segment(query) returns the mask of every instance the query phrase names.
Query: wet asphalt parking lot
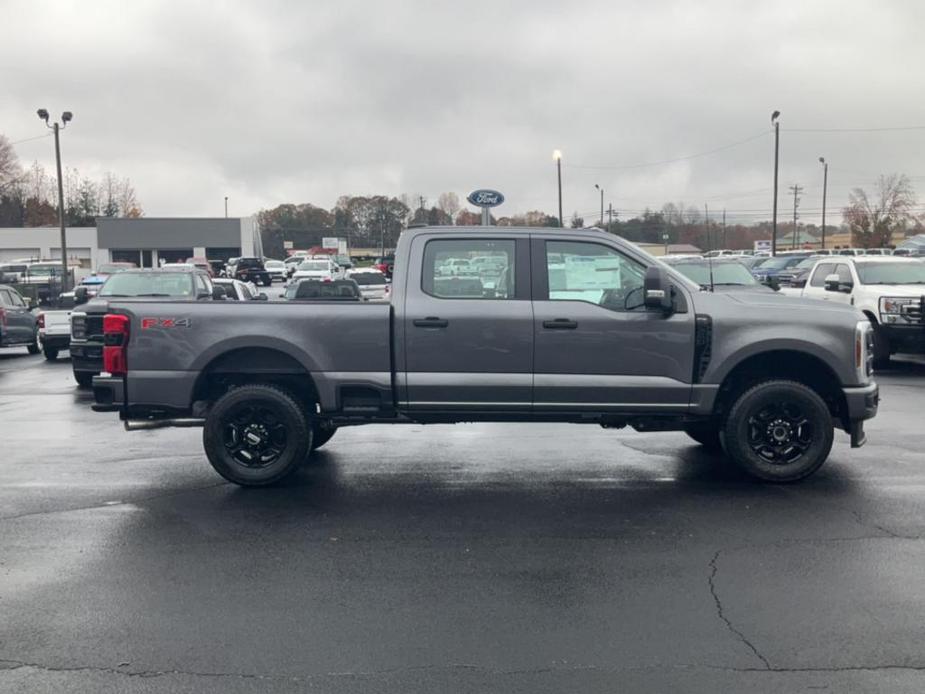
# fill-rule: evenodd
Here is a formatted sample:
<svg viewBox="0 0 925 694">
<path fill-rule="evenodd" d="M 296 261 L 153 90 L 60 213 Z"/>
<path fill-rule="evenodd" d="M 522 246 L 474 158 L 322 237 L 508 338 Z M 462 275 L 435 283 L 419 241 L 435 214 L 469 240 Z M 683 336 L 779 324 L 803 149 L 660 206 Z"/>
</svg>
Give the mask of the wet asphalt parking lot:
<svg viewBox="0 0 925 694">
<path fill-rule="evenodd" d="M 0 692 L 458 692 L 849 691 L 922 692 L 925 683 L 925 360 L 904 361 L 878 377 L 882 395 L 880 416 L 868 425 L 869 444 L 853 452 L 840 431 L 830 460 L 814 478 L 794 486 L 767 486 L 747 481 L 679 433 L 645 435 L 590 426 L 507 424 L 372 426 L 343 430 L 292 479 L 274 488 L 248 491 L 222 482 L 203 456 L 198 429 L 124 433 L 116 416 L 91 412 L 89 392 L 76 389 L 66 358 L 53 364 L 15 349 L 0 355 Z"/>
</svg>

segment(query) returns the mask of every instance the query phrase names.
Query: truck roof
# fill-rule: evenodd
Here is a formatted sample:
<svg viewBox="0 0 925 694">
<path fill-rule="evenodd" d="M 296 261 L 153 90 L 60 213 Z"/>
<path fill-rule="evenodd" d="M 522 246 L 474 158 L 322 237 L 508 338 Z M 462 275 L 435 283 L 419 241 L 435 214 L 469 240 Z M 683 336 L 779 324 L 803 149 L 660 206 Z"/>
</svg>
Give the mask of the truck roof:
<svg viewBox="0 0 925 694">
<path fill-rule="evenodd" d="M 596 227 L 586 227 L 578 229 L 568 229 L 557 227 L 534 227 L 512 226 L 498 226 L 494 225 L 488 226 L 477 225 L 463 226 L 447 226 L 423 226 L 410 228 L 406 231 L 436 233 L 482 232 L 493 233 L 545 233 L 563 231 L 571 233 L 578 231 L 592 231 L 605 233 L 603 229 Z"/>
</svg>

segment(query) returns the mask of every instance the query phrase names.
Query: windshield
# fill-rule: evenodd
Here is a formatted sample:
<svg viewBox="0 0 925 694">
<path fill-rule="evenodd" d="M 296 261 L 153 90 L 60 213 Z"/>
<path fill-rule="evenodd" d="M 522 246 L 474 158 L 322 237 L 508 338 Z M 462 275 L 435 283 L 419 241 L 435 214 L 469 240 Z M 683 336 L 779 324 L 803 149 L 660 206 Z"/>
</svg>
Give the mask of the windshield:
<svg viewBox="0 0 925 694">
<path fill-rule="evenodd" d="M 285 267 L 285 263 L 281 261 L 272 260 L 264 262 L 267 269 L 273 268 L 274 269 L 280 269 Z"/>
<path fill-rule="evenodd" d="M 386 278 L 381 273 L 375 272 L 365 272 L 363 273 L 355 273 L 350 275 L 350 279 L 355 281 L 359 285 L 382 285 L 386 284 Z"/>
<path fill-rule="evenodd" d="M 925 263 L 913 261 L 909 262 L 883 262 L 857 263 L 856 268 L 860 282 L 864 284 L 925 284 Z"/>
<path fill-rule="evenodd" d="M 760 267 L 761 271 L 782 269 L 792 265 L 799 261 L 792 257 L 772 257 L 761 264 Z"/>
<path fill-rule="evenodd" d="M 56 276 L 60 274 L 60 265 L 56 264 L 57 265 L 35 265 L 29 266 L 27 272 L 29 276 L 36 277 L 42 276 L 47 277 Z"/>
<path fill-rule="evenodd" d="M 712 275 L 714 285 L 737 285 L 750 286 L 759 284 L 747 269 L 739 263 L 721 262 L 723 263 L 713 263 Z M 710 285 L 710 265 L 706 262 L 688 262 L 671 265 L 677 271 L 698 284 L 705 287 Z"/>
<path fill-rule="evenodd" d="M 326 272 L 330 270 L 330 264 L 326 261 L 303 261 L 298 267 L 298 271 L 319 271 Z"/>
<path fill-rule="evenodd" d="M 98 296 L 103 297 L 133 297 L 157 295 L 175 297 L 192 297 L 194 294 L 192 273 L 176 273 L 172 272 L 164 273 L 141 273 L 123 272 L 109 277 L 101 289 Z"/>
</svg>

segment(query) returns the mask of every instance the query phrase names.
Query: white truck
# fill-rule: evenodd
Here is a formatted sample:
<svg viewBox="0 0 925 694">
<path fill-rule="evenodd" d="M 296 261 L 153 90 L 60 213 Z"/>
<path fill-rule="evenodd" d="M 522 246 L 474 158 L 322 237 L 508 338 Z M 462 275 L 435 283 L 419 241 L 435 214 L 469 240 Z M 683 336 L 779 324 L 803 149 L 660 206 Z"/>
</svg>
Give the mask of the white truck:
<svg viewBox="0 0 925 694">
<path fill-rule="evenodd" d="M 56 360 L 60 351 L 69 349 L 71 329 L 70 322 L 71 312 L 75 305 L 74 292 L 69 292 L 60 295 L 58 308 L 41 310 L 37 318 L 40 344 L 46 360 L 51 361 Z"/>
<path fill-rule="evenodd" d="M 889 363 L 891 355 L 898 352 L 920 354 L 925 353 L 925 260 L 910 258 L 874 255 L 870 256 L 833 256 L 821 259 L 816 263 L 800 296 L 855 306 L 867 316 L 873 327 L 875 367 L 882 367 Z"/>
</svg>

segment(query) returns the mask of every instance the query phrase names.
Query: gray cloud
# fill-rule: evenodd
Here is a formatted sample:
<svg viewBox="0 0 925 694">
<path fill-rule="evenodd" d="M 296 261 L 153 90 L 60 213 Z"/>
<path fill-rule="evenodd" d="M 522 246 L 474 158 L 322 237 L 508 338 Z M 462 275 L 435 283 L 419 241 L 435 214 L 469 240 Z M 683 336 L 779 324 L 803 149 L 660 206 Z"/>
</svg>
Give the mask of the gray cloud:
<svg viewBox="0 0 925 694">
<path fill-rule="evenodd" d="M 110 169 L 132 178 L 148 215 L 220 214 L 224 195 L 230 195 L 232 213 L 246 214 L 287 200 L 331 206 L 341 193 L 420 191 L 434 200 L 440 191 L 490 186 L 504 191 L 509 201 L 501 211 L 556 210 L 553 148 L 564 150 L 565 208 L 593 215 L 599 200 L 592 184 L 601 183 L 618 210 L 630 212 L 671 200 L 739 211 L 744 218 L 766 214 L 771 204 L 771 136 L 709 156 L 637 169 L 587 169 L 588 165 L 626 166 L 707 151 L 769 130 L 770 111 L 782 110 L 781 188 L 797 181 L 805 186 L 805 219 L 813 220 L 821 195 L 820 154 L 830 160 L 830 205 L 841 206 L 851 185 L 866 184 L 880 172 L 908 172 L 925 194 L 925 131 L 866 133 L 802 133 L 791 129 L 924 125 L 922 4 L 910 2 L 789 2 L 759 5 L 737 2 L 509 2 L 300 3 L 294 2 L 39 2 L 0 4 L 1 23 L 10 29 L 0 48 L 4 97 L 0 102 L 0 130 L 15 140 L 41 133 L 34 109 L 73 110 L 76 116 L 63 141 L 65 161 L 90 174 Z M 22 159 L 52 161 L 48 140 L 16 146 Z"/>
</svg>

